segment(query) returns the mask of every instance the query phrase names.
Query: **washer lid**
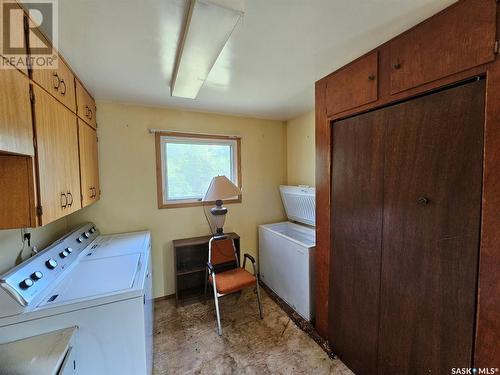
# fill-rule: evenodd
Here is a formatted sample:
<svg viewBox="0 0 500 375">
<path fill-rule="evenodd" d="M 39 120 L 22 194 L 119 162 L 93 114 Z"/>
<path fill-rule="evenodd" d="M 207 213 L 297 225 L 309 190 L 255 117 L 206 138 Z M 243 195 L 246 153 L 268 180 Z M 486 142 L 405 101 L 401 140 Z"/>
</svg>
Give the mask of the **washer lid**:
<svg viewBox="0 0 500 375">
<path fill-rule="evenodd" d="M 39 307 L 54 304 L 64 303 L 70 301 L 84 299 L 91 299 L 99 296 L 126 290 L 130 290 L 133 286 L 136 274 L 140 267 L 140 262 L 141 254 L 129 254 L 120 256 L 93 259 L 88 261 L 82 261 L 73 269 L 68 274 L 39 305 Z"/>
<path fill-rule="evenodd" d="M 315 227 L 315 188 L 300 186 L 290 186 L 280 185 L 280 191 L 283 203 L 288 219 L 294 221 L 310 225 Z"/>
</svg>

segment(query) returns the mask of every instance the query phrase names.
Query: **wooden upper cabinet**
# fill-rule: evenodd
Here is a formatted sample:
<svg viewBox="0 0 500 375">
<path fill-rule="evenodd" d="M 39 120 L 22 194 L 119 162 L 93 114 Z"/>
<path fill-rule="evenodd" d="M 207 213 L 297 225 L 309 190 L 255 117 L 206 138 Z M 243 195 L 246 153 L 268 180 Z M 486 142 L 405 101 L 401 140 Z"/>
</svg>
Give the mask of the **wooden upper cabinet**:
<svg viewBox="0 0 500 375">
<path fill-rule="evenodd" d="M 460 1 L 445 11 L 433 17 L 391 41 L 390 46 L 390 85 L 391 95 L 492 61 L 495 57 L 496 25 L 496 11 L 497 3 L 493 0 L 475 0 L 473 1 Z"/>
<path fill-rule="evenodd" d="M 82 121 L 78 119 L 79 139 L 80 167 L 82 202 L 82 208 L 93 203 L 99 199 L 100 195 L 98 167 L 97 131 Z"/>
<path fill-rule="evenodd" d="M 40 224 L 44 225 L 81 208 L 78 148 L 77 120 L 75 115 L 40 88 L 35 85 L 35 108 L 37 143 L 37 151 L 39 178 L 39 204 L 42 208 L 42 215 L 40 215 Z"/>
<path fill-rule="evenodd" d="M 342 68 L 328 77 L 326 81 L 326 100 L 327 114 L 332 115 L 376 101 L 378 98 L 378 52 L 375 51 Z"/>
<path fill-rule="evenodd" d="M 76 90 L 77 108 L 77 112 L 78 116 L 95 129 L 97 128 L 96 119 L 96 108 L 95 101 L 78 79 L 76 79 L 75 82 Z"/>
<path fill-rule="evenodd" d="M 53 65 L 41 67 L 34 67 L 32 70 L 32 79 L 60 102 L 76 114 L 75 76 L 60 54 L 52 47 L 53 55 L 54 56 Z M 35 59 L 39 56 L 37 52 L 41 46 L 52 46 L 51 41 L 33 25 L 33 21 L 28 18 L 31 27 L 29 35 L 30 51 L 33 55 Z"/>
<path fill-rule="evenodd" d="M 35 59 L 42 54 L 47 56 L 47 47 L 52 47 L 47 37 L 37 29 L 19 4 L 5 0 L 0 0 L 0 9 L 9 13 L 11 24 L 9 41 L 16 50 L 0 51 L 0 120 L 0 206 L 3 210 L 0 214 L 0 229 L 5 229 L 45 225 L 82 208 L 82 200 L 85 196 L 85 205 L 98 200 L 100 195 L 97 158 L 96 109 L 95 102 L 60 55 L 54 50 L 50 57 L 58 56 L 57 65 L 49 68 L 18 66 L 8 65 L 28 61 L 20 57 L 30 55 Z M 27 36 L 25 26 L 31 22 Z M 81 138 L 79 143 L 79 121 Z M 83 159 L 80 164 L 80 151 Z"/>
<path fill-rule="evenodd" d="M 16 69 L 0 69 L 0 152 L 28 155 L 34 155 L 33 140 L 33 133 L 31 112 L 30 91 L 30 84 L 28 78 Z"/>
<path fill-rule="evenodd" d="M 57 60 L 57 67 L 54 69 L 33 69 L 33 80 L 41 86 L 48 92 L 72 111 L 76 113 L 75 83 L 75 79 L 73 73 L 63 59 L 59 56 Z"/>
</svg>

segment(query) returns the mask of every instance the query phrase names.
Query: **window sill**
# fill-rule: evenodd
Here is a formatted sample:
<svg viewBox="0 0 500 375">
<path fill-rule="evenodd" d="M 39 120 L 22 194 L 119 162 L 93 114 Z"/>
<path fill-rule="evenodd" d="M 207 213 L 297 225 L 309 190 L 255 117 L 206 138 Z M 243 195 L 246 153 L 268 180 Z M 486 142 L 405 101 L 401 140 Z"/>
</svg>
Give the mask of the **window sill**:
<svg viewBox="0 0 500 375">
<path fill-rule="evenodd" d="M 179 201 L 173 201 L 169 203 L 161 202 L 158 206 L 159 209 L 165 209 L 178 208 L 189 207 L 206 206 L 210 207 L 215 205 L 215 201 L 183 201 L 185 202 Z M 227 204 L 241 203 L 242 199 L 241 195 L 238 199 L 234 199 L 224 200 L 223 203 L 224 205 Z"/>
</svg>

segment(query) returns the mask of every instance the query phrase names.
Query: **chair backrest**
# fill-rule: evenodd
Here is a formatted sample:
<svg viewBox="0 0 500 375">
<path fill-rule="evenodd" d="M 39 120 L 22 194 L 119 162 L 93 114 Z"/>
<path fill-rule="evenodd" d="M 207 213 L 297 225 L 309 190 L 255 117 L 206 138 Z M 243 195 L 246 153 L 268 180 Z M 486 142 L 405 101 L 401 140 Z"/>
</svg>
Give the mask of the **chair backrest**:
<svg viewBox="0 0 500 375">
<path fill-rule="evenodd" d="M 232 262 L 237 261 L 236 251 L 233 240 L 229 238 L 221 239 L 216 239 L 212 238 L 209 243 L 209 261 L 214 265 L 216 265 L 228 262 Z"/>
</svg>

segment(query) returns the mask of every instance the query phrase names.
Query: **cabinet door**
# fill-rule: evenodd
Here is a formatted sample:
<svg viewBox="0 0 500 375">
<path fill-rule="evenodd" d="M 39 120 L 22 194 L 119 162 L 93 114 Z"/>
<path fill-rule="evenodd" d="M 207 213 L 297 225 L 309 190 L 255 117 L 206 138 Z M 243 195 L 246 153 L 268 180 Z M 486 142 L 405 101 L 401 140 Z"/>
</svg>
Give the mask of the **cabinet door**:
<svg viewBox="0 0 500 375">
<path fill-rule="evenodd" d="M 97 128 L 96 119 L 96 107 L 94 99 L 90 95 L 83 86 L 78 79 L 75 80 L 76 90 L 77 108 L 77 112 L 78 116 L 95 129 Z"/>
<path fill-rule="evenodd" d="M 485 81 L 478 81 L 403 103 L 387 109 L 384 185 L 384 215 L 380 309 L 379 374 L 448 374 L 451 368 L 470 368 L 471 364 L 474 332 L 481 201 Z"/>
<path fill-rule="evenodd" d="M 28 156 L 6 155 L 0 155 L 0 229 L 7 229 L 29 227 L 36 227 L 35 202 L 33 171 L 33 158 Z"/>
<path fill-rule="evenodd" d="M 76 116 L 39 87 L 35 86 L 35 109 L 37 145 L 37 159 L 38 165 L 40 206 L 42 206 L 41 224 L 44 225 L 81 208 L 79 172 L 77 128 Z"/>
<path fill-rule="evenodd" d="M 372 112 L 337 122 L 333 124 L 332 177 L 332 236 L 329 307 L 329 342 L 339 356 L 356 374 L 376 374 L 377 360 L 380 272 L 382 237 L 383 178 L 384 117 L 377 113 Z"/>
<path fill-rule="evenodd" d="M 327 114 L 331 115 L 376 101 L 378 97 L 378 52 L 375 51 L 334 73 L 327 78 L 326 87 Z"/>
<path fill-rule="evenodd" d="M 391 93 L 394 94 L 486 63 L 495 60 L 494 48 L 496 36 L 496 1 L 490 0 L 475 0 L 473 1 L 461 1 L 440 14 L 432 18 L 393 40 L 390 44 L 390 56 L 391 64 L 390 71 Z"/>
<path fill-rule="evenodd" d="M 79 152 L 78 131 L 77 116 L 65 108 L 63 108 L 64 112 L 64 117 L 60 117 L 62 122 L 60 125 L 64 135 L 63 138 L 64 146 L 63 144 L 64 160 L 65 163 L 64 168 L 64 190 L 65 190 L 69 200 L 68 205 L 64 211 L 64 216 L 82 208 L 80 175 L 79 160 Z"/>
<path fill-rule="evenodd" d="M 64 61 L 59 57 L 57 64 L 58 64 L 57 69 L 33 69 L 33 80 L 41 86 L 58 100 L 74 112 L 76 112 L 76 101 L 75 96 L 74 75 Z"/>
<path fill-rule="evenodd" d="M 17 70 L 13 69 L 0 69 L 0 151 L 17 154 L 30 155 L 34 155 L 33 140 L 33 130 L 31 112 L 31 106 L 29 88 L 29 81 L 27 77 Z"/>
<path fill-rule="evenodd" d="M 98 200 L 100 195 L 99 188 L 98 163 L 97 136 L 96 131 L 84 122 L 78 119 L 79 139 L 80 165 L 82 204 L 82 208 Z"/>
</svg>

